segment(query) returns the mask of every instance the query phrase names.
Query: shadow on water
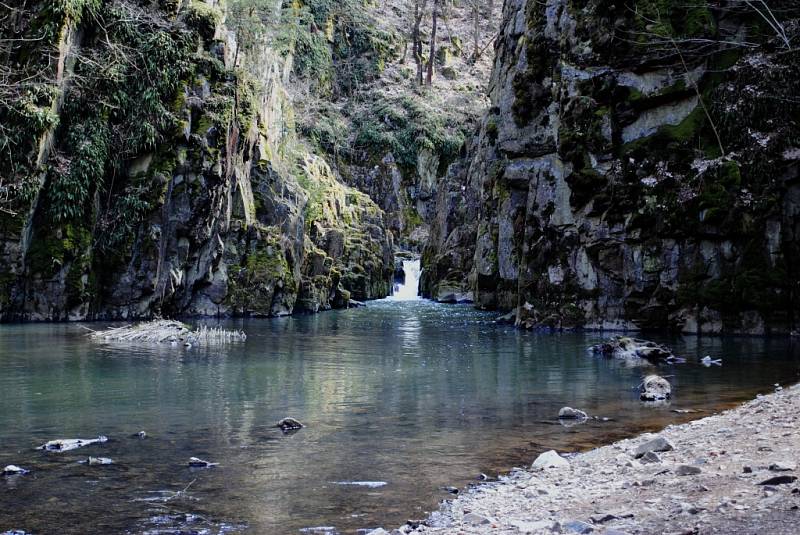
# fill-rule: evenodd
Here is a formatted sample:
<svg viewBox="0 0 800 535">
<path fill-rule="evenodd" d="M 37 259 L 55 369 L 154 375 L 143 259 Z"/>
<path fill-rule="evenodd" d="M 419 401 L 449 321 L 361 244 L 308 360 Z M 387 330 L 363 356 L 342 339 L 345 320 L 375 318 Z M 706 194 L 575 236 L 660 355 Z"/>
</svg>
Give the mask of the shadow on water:
<svg viewBox="0 0 800 535">
<path fill-rule="evenodd" d="M 493 324 L 493 316 L 465 307 L 418 301 L 376 301 L 366 308 L 300 317 L 225 322 L 248 332 L 247 342 L 219 349 L 117 346 L 89 343 L 79 325 L 2 325 L 0 336 L 0 466 L 16 464 L 33 470 L 30 475 L 0 479 L 0 531 L 14 528 L 39 533 L 156 533 L 179 529 L 210 532 L 297 533 L 300 528 L 331 525 L 342 533 L 379 525 L 392 526 L 423 516 L 447 496 L 439 487 L 466 485 L 482 472 L 492 475 L 527 463 L 543 448 L 575 451 L 700 416 L 798 379 L 798 348 L 786 339 L 742 338 L 658 337 L 691 362 L 658 371 L 671 377 L 676 398 L 670 406 L 648 407 L 639 402 L 634 388 L 651 368 L 595 358 L 585 348 L 603 338 L 600 333 L 547 334 L 525 333 Z M 91 438 L 101 434 L 111 438 L 107 443 L 59 454 L 38 452 L 33 448 L 52 438 Z M 553 418 L 564 404 L 613 420 L 563 428 Z M 308 427 L 287 436 L 271 425 L 285 416 L 297 417 Z M 206 470 L 190 470 L 186 463 L 192 455 L 221 464 Z M 113 466 L 91 466 L 77 463 L 89 455 L 113 458 Z M 723 367 L 705 368 L 695 363 L 705 355 L 723 359 Z M 674 407 L 709 411 L 690 415 L 673 413 Z M 142 429 L 148 433 L 144 440 L 132 436 Z"/>
</svg>

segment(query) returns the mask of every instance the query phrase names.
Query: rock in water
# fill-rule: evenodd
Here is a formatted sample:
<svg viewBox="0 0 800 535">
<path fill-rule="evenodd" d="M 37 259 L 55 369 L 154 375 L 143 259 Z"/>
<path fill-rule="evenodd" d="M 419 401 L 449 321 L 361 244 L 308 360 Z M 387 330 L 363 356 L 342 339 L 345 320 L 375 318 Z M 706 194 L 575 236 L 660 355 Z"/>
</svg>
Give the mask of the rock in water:
<svg viewBox="0 0 800 535">
<path fill-rule="evenodd" d="M 275 427 L 280 428 L 284 432 L 301 429 L 305 426 L 296 419 L 287 417 L 288 418 L 284 418 L 275 424 Z"/>
<path fill-rule="evenodd" d="M 605 342 L 591 347 L 591 351 L 596 354 L 611 358 L 630 359 L 645 359 L 653 363 L 664 362 L 682 362 L 686 360 L 674 355 L 668 347 L 657 344 L 653 342 L 624 336 L 616 336 Z"/>
<path fill-rule="evenodd" d="M 649 452 L 661 452 L 670 451 L 674 449 L 671 443 L 662 437 L 658 437 L 654 439 L 639 445 L 634 452 L 634 458 L 640 458 Z"/>
<path fill-rule="evenodd" d="M 671 386 L 669 382 L 661 376 L 655 375 L 650 375 L 645 377 L 641 387 L 641 392 L 640 399 L 644 401 L 656 401 L 670 399 L 671 397 Z"/>
<path fill-rule="evenodd" d="M 7 465 L 2 472 L 3 475 L 23 475 L 28 473 L 30 471 L 15 465 Z"/>
<path fill-rule="evenodd" d="M 95 439 L 59 439 L 50 441 L 37 448 L 41 450 L 55 452 L 63 452 L 94 444 L 107 442 L 108 438 L 102 435 Z"/>
<path fill-rule="evenodd" d="M 190 467 L 197 468 L 209 468 L 217 465 L 220 463 L 214 463 L 195 457 L 191 457 L 188 464 Z"/>
<path fill-rule="evenodd" d="M 588 415 L 583 411 L 569 407 L 564 407 L 560 409 L 558 416 L 559 419 L 576 419 L 583 420 L 588 419 Z"/>
<path fill-rule="evenodd" d="M 560 456 L 555 450 L 550 450 L 543 453 L 538 456 L 532 465 L 532 469 L 537 470 L 541 470 L 549 468 L 567 468 L 570 466 L 568 461 Z"/>
</svg>

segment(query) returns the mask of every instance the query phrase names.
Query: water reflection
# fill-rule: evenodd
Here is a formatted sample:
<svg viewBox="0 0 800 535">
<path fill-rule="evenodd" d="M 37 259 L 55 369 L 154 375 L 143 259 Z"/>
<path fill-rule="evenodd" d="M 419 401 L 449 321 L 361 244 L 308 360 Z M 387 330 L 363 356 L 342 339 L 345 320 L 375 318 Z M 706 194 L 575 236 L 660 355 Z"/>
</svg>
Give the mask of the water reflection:
<svg viewBox="0 0 800 535">
<path fill-rule="evenodd" d="M 671 378 L 676 396 L 671 407 L 648 407 L 638 402 L 635 386 L 653 369 L 590 357 L 584 349 L 601 338 L 594 334 L 541 335 L 495 326 L 487 315 L 465 307 L 414 301 L 373 303 L 369 308 L 302 317 L 230 322 L 248 332 L 248 342 L 222 350 L 92 345 L 77 325 L 0 326 L 0 465 L 16 464 L 35 469 L 32 477 L 0 480 L 0 529 L 16 528 L 45 533 L 140 532 L 178 525 L 180 529 L 241 530 L 257 533 L 295 533 L 302 528 L 330 525 L 343 532 L 380 525 L 391 526 L 422 515 L 444 497 L 439 487 L 465 484 L 482 472 L 493 474 L 527 461 L 541 448 L 577 449 L 693 416 L 673 413 L 671 408 L 714 408 L 797 379 L 798 353 L 788 340 L 689 337 L 657 340 L 671 345 L 692 362 L 660 370 Z M 102 435 L 112 438 L 106 445 L 62 454 L 45 454 L 32 448 L 49 439 Z M 565 404 L 615 421 L 592 421 L 568 429 L 558 425 L 554 417 Z M 271 426 L 284 416 L 296 417 L 308 426 L 289 436 Z M 114 458 L 114 467 L 93 467 L 75 463 L 89 454 Z M 190 471 L 186 465 L 190 455 L 221 463 L 212 470 Z M 723 367 L 703 368 L 696 362 L 705 355 L 724 359 Z M 144 441 L 130 437 L 143 428 L 149 435 Z M 339 483 L 381 482 L 381 486 Z"/>
</svg>

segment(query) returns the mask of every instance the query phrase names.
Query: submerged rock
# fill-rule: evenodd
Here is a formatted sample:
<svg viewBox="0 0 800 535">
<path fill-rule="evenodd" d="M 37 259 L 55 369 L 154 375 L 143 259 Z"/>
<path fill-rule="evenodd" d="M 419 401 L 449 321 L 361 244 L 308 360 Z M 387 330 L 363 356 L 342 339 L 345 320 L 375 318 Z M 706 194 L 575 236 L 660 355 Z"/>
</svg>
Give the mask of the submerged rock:
<svg viewBox="0 0 800 535">
<path fill-rule="evenodd" d="M 3 468 L 2 475 L 21 475 L 28 474 L 30 471 L 15 465 L 8 465 Z"/>
<path fill-rule="evenodd" d="M 648 375 L 645 378 L 641 386 L 641 390 L 640 399 L 644 401 L 659 401 L 666 400 L 671 398 L 671 386 L 669 382 L 661 376 L 655 375 Z"/>
<path fill-rule="evenodd" d="M 538 456 L 532 465 L 532 470 L 541 470 L 549 468 L 567 468 L 570 466 L 568 461 L 562 457 L 554 450 L 550 450 L 543 453 Z"/>
<path fill-rule="evenodd" d="M 675 356 L 670 348 L 650 341 L 623 336 L 615 336 L 607 341 L 593 346 L 589 349 L 595 354 L 611 358 L 628 359 L 644 359 L 654 363 L 663 362 L 673 363 L 680 362 L 685 362 L 685 359 Z"/>
<path fill-rule="evenodd" d="M 218 466 L 219 463 L 214 463 L 195 457 L 190 457 L 188 464 L 189 467 L 198 468 L 208 468 Z"/>
<path fill-rule="evenodd" d="M 278 428 L 285 432 L 294 430 L 298 430 L 304 427 L 302 423 L 295 419 L 294 418 L 286 417 L 277 422 L 274 427 Z"/>
<path fill-rule="evenodd" d="M 589 418 L 587 414 L 584 411 L 567 406 L 560 409 L 558 416 L 559 419 L 568 419 L 585 420 Z"/>
<path fill-rule="evenodd" d="M 95 457 L 89 456 L 86 460 L 78 461 L 82 464 L 86 464 L 92 466 L 105 465 L 109 465 L 114 464 L 112 459 L 103 457 Z"/>
<path fill-rule="evenodd" d="M 709 367 L 713 365 L 722 366 L 722 359 L 713 359 L 709 356 L 708 355 L 704 357 L 700 361 L 703 366 Z"/>
<path fill-rule="evenodd" d="M 37 449 L 54 452 L 63 452 L 94 444 L 107 442 L 108 438 L 102 435 L 95 439 L 60 439 L 52 440 L 38 447 Z"/>
</svg>

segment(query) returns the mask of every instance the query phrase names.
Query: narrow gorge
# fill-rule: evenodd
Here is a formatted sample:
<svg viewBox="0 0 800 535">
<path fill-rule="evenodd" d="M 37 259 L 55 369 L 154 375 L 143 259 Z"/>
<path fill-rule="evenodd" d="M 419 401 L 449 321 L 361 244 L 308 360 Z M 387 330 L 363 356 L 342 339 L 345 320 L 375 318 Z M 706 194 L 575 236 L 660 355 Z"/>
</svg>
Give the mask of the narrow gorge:
<svg viewBox="0 0 800 535">
<path fill-rule="evenodd" d="M 502 534 L 795 533 L 800 516 L 797 439 L 800 360 L 800 2 L 792 0 L 0 0 L 0 535 L 176 534 L 409 535 L 415 533 Z"/>
</svg>

